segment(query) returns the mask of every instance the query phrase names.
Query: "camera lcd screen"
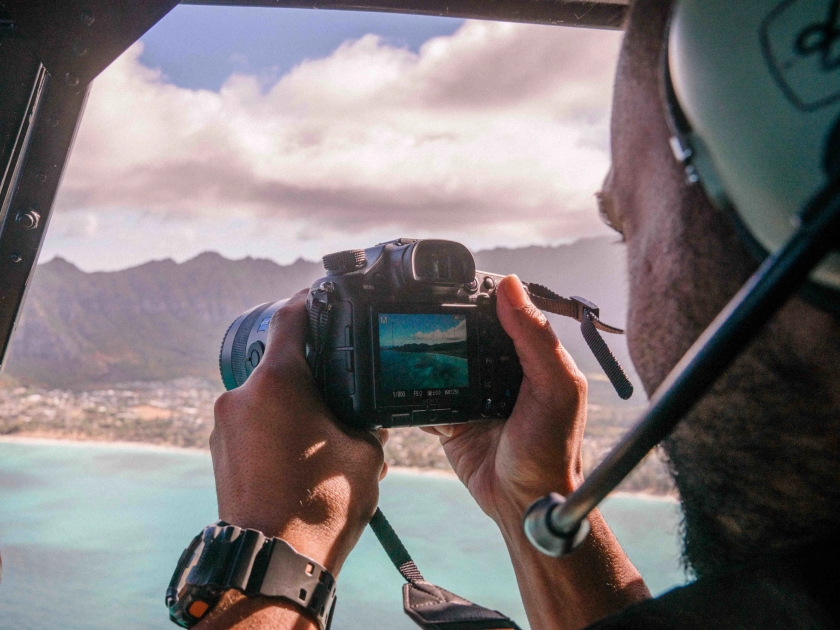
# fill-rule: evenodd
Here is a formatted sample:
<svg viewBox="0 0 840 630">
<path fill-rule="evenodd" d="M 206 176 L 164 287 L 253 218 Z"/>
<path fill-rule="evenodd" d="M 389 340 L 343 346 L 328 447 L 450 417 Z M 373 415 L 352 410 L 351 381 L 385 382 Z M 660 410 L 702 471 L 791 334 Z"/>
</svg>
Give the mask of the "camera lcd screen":
<svg viewBox="0 0 840 630">
<path fill-rule="evenodd" d="M 408 404 L 418 399 L 459 396 L 462 389 L 469 387 L 469 359 L 467 333 L 467 318 L 465 314 L 436 313 L 432 314 L 402 313 L 395 314 L 379 313 L 379 391 L 393 403 Z"/>
</svg>

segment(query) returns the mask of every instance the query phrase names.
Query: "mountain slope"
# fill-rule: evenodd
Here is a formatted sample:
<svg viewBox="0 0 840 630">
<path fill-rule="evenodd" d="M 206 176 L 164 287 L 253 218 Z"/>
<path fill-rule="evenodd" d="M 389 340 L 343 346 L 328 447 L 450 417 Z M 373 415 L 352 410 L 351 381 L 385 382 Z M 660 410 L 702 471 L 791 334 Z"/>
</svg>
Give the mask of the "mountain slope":
<svg viewBox="0 0 840 630">
<path fill-rule="evenodd" d="M 180 265 L 170 260 L 152 262 L 119 272 L 85 273 L 60 258 L 38 267 L 13 343 L 7 372 L 23 380 L 51 386 L 85 386 L 135 380 L 163 380 L 185 376 L 218 377 L 218 348 L 227 327 L 241 312 L 255 304 L 286 297 L 318 276 L 320 265 L 303 261 L 282 267 L 269 260 L 228 260 L 215 253 L 205 253 Z"/>
<path fill-rule="evenodd" d="M 119 272 L 85 273 L 60 257 L 38 267 L 11 349 L 7 372 L 21 381 L 51 387 L 89 387 L 141 380 L 165 380 L 187 376 L 218 379 L 218 348 L 228 326 L 240 313 L 258 303 L 282 299 L 309 285 L 322 274 L 320 264 L 301 260 L 285 267 L 262 259 L 228 260 L 215 253 L 206 253 L 180 264 L 170 260 L 152 262 Z M 578 294 L 600 305 L 604 321 L 622 327 L 626 308 L 624 250 L 608 238 L 583 240 L 568 246 L 489 250 L 475 254 L 478 268 L 499 273 L 516 273 L 524 280 L 542 283 L 563 295 Z M 560 338 L 587 374 L 600 372 L 580 334 L 577 322 L 551 317 Z M 606 339 L 626 368 L 629 362 L 622 338 L 608 335 Z"/>
</svg>

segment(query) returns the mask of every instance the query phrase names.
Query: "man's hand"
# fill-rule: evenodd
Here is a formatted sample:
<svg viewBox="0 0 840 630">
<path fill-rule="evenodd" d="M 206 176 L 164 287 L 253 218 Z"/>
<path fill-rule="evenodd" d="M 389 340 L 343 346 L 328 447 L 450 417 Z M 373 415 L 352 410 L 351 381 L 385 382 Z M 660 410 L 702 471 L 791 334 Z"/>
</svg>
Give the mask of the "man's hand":
<svg viewBox="0 0 840 630">
<path fill-rule="evenodd" d="M 536 499 L 552 491 L 569 494 L 582 480 L 581 443 L 585 426 L 587 384 L 585 378 L 558 340 L 543 313 L 532 304 L 518 278 L 510 275 L 499 284 L 497 295 L 497 314 L 503 327 L 513 341 L 522 366 L 524 376 L 516 404 L 508 420 L 426 428 L 427 432 L 438 434 L 453 468 L 482 509 L 497 522 L 510 512 L 520 519 L 525 508 Z"/>
<path fill-rule="evenodd" d="M 323 565 L 336 577 L 378 505 L 378 482 L 387 472 L 381 445 L 387 440 L 387 431 L 373 433 L 341 429 L 324 403 L 305 358 L 306 291 L 301 291 L 272 316 L 266 350 L 262 360 L 243 386 L 222 395 L 215 404 L 215 427 L 210 439 L 220 519 L 240 527 L 256 529 L 268 536 L 281 537 L 302 553 Z M 200 624 L 200 629 L 269 627 L 278 629 L 315 630 L 315 623 L 291 604 L 265 598 L 249 598 L 230 590 Z"/>
<path fill-rule="evenodd" d="M 497 523 L 507 544 L 531 628 L 577 630 L 650 594 L 639 576 L 596 509 L 589 516 L 591 531 L 584 545 L 568 557 L 557 559 L 542 555 L 527 542 L 522 529 L 522 515 L 531 502 L 551 491 L 567 495 L 582 482 L 581 446 L 586 420 L 587 381 L 554 334 L 544 315 L 532 304 L 517 277 L 509 276 L 498 285 L 497 313 L 502 326 L 513 341 L 523 369 L 523 380 L 516 404 L 509 420 L 425 428 L 429 432 L 439 434 L 449 461 L 480 507 Z"/>
<path fill-rule="evenodd" d="M 299 551 L 327 567 L 335 577 L 375 511 L 378 501 L 378 482 L 385 473 L 382 445 L 388 434 L 351 431 L 339 427 L 317 389 L 305 357 L 306 291 L 298 294 L 272 316 L 265 356 L 244 385 L 221 396 L 215 406 L 215 427 L 210 439 L 215 475 L 220 519 L 238 526 L 256 529 L 267 535 L 282 537 Z"/>
</svg>

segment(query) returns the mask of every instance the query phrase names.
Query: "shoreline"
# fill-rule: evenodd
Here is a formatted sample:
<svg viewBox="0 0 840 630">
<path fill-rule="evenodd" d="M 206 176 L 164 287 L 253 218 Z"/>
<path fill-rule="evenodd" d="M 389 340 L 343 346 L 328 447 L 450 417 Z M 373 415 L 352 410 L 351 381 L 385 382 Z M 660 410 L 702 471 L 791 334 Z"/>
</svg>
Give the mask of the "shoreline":
<svg viewBox="0 0 840 630">
<path fill-rule="evenodd" d="M 123 449 L 130 449 L 176 453 L 203 454 L 209 455 L 209 449 L 204 449 L 138 442 L 101 440 L 77 437 L 58 437 L 51 435 L 31 435 L 0 435 L 0 444 L 5 443 L 44 446 L 63 446 L 78 447 L 89 446 L 98 448 L 105 447 Z"/>
<path fill-rule="evenodd" d="M 4 443 L 40 446 L 58 446 L 81 447 L 89 446 L 95 448 L 116 448 L 130 450 L 138 450 L 177 453 L 187 453 L 195 455 L 210 455 L 209 449 L 204 449 L 138 442 L 101 440 L 70 437 L 65 438 L 48 435 L 0 435 L 0 444 Z M 389 465 L 389 473 L 456 479 L 454 471 L 444 469 Z"/>
<path fill-rule="evenodd" d="M 31 435 L 0 435 L 0 443 L 40 446 L 51 446 L 109 448 L 155 452 L 161 452 L 210 456 L 209 449 L 204 449 L 138 442 L 101 440 L 70 437 L 59 437 L 52 435 Z M 454 471 L 444 469 L 389 465 L 389 474 L 420 476 L 443 479 L 454 480 L 458 479 Z M 628 498 L 658 501 L 679 504 L 678 498 L 671 495 L 664 495 L 642 492 L 617 491 L 610 494 L 607 498 Z"/>
</svg>

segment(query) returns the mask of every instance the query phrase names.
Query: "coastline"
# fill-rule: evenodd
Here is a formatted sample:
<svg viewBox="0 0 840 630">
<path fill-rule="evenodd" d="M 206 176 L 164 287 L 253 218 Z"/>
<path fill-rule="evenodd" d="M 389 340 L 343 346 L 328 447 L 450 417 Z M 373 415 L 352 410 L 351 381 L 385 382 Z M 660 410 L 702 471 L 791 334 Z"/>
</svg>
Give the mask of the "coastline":
<svg viewBox="0 0 840 630">
<path fill-rule="evenodd" d="M 81 437 L 59 437 L 52 435 L 44 435 L 30 434 L 28 435 L 0 435 L 0 444 L 5 443 L 20 444 L 25 445 L 82 447 L 86 446 L 100 448 L 113 448 L 131 450 L 139 450 L 178 453 L 186 453 L 194 455 L 209 455 L 209 449 L 202 449 L 140 442 L 120 441 L 99 440 Z"/>
<path fill-rule="evenodd" d="M 29 434 L 27 435 L 0 435 L 0 443 L 43 446 L 83 447 L 137 450 L 152 452 L 161 452 L 209 456 L 209 449 L 204 449 L 138 442 L 99 440 L 81 437 L 59 437 L 55 435 L 47 435 Z M 443 479 L 454 480 L 458 479 L 454 471 L 444 469 L 389 465 L 389 474 L 420 476 Z M 679 500 L 677 496 L 640 492 L 617 491 L 610 494 L 608 498 L 627 498 L 657 501 L 678 504 Z"/>
<path fill-rule="evenodd" d="M 153 444 L 140 442 L 100 440 L 78 437 L 68 437 L 64 438 L 51 435 L 44 435 L 30 434 L 28 435 L 0 435 L 0 444 L 4 443 L 41 446 L 55 446 L 109 448 L 177 453 L 186 453 L 194 455 L 210 455 L 209 449 L 204 449 Z M 389 465 L 389 473 L 423 476 L 451 479 L 457 479 L 454 471 L 434 468 L 427 468 L 408 466 L 399 466 Z"/>
</svg>

